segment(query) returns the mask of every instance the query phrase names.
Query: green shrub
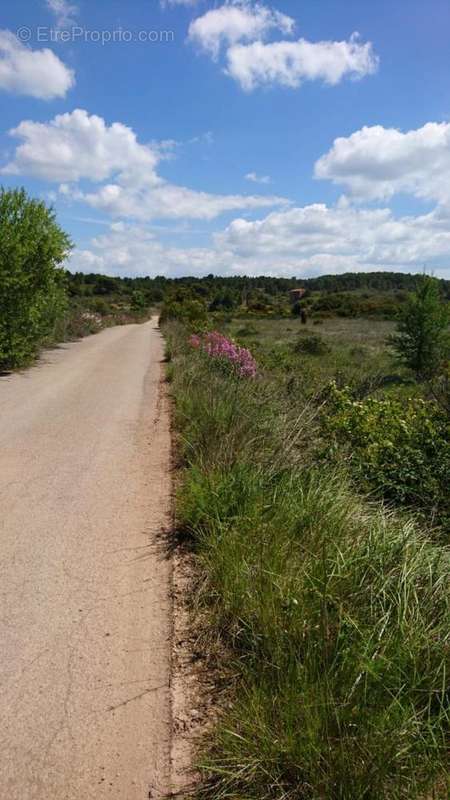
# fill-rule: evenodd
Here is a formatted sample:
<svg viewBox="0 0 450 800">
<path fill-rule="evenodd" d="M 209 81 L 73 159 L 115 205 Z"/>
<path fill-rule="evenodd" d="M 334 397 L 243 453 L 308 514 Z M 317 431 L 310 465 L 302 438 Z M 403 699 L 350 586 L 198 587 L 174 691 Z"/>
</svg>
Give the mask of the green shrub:
<svg viewBox="0 0 450 800">
<path fill-rule="evenodd" d="M 175 300 L 169 300 L 163 304 L 160 315 L 160 324 L 172 320 L 176 320 L 181 321 L 188 325 L 192 330 L 196 331 L 205 330 L 208 326 L 208 313 L 206 304 L 201 300 L 188 298 L 181 301 Z"/>
<path fill-rule="evenodd" d="M 310 334 L 308 335 L 300 335 L 297 340 L 294 346 L 295 352 L 300 353 L 305 353 L 311 355 L 324 355 L 329 352 L 330 352 L 331 348 L 319 334 Z"/>
<path fill-rule="evenodd" d="M 146 295 L 142 291 L 138 290 L 133 290 L 131 298 L 131 307 L 132 311 L 142 314 L 147 310 L 148 306 L 148 301 Z"/>
<path fill-rule="evenodd" d="M 326 431 L 334 436 L 337 443 L 346 450 L 348 462 L 353 473 L 366 489 L 376 488 L 387 500 L 403 505 L 413 506 L 426 512 L 429 522 L 447 527 L 450 523 L 450 498 L 448 488 L 448 481 L 450 473 L 450 420 L 437 403 L 418 399 L 403 402 L 393 399 L 366 398 L 362 401 L 354 401 L 348 389 L 338 390 L 334 385 L 325 420 Z"/>
<path fill-rule="evenodd" d="M 106 316 L 111 313 L 111 307 L 109 303 L 104 299 L 100 297 L 97 297 L 89 304 L 89 308 L 94 312 L 102 316 Z"/>
</svg>

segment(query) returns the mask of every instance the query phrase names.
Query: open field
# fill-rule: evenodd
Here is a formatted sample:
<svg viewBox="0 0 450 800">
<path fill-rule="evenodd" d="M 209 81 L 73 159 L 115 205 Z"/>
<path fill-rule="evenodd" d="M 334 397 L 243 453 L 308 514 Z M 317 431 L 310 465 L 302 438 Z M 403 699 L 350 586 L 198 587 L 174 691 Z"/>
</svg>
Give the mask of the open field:
<svg viewBox="0 0 450 800">
<path fill-rule="evenodd" d="M 379 371 L 405 373 L 394 361 L 393 355 L 388 346 L 387 339 L 395 330 L 395 322 L 373 319 L 332 318 L 323 320 L 318 324 L 309 323 L 303 326 L 298 319 L 263 319 L 235 320 L 223 326 L 225 332 L 260 354 L 263 359 L 271 356 L 270 369 L 277 369 L 277 354 L 280 368 L 285 367 L 285 358 L 299 339 L 313 336 L 323 340 L 325 347 L 318 360 L 313 352 L 309 359 L 307 350 L 301 354 L 304 362 L 315 364 L 318 376 L 321 371 L 324 376 L 333 377 L 338 370 L 360 371 L 365 374 Z M 294 368 L 301 370 L 301 361 L 299 357 L 293 364 Z"/>
<path fill-rule="evenodd" d="M 332 379 L 343 385 L 349 384 L 364 395 L 369 392 L 375 396 L 404 397 L 423 395 L 423 388 L 417 385 L 401 364 L 396 360 L 387 340 L 395 332 L 395 322 L 385 320 L 353 318 L 328 318 L 317 324 L 309 323 L 303 326 L 298 319 L 261 319 L 234 319 L 221 325 L 225 332 L 244 346 L 250 348 L 269 375 L 276 376 L 277 380 L 294 382 L 301 395 L 308 396 L 321 391 Z"/>
</svg>

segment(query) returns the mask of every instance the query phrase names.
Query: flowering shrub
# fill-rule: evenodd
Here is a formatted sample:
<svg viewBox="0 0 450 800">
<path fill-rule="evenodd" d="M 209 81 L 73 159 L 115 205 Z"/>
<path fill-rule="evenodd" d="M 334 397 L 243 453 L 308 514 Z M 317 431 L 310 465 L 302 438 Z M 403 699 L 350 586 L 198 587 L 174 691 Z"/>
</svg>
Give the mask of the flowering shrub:
<svg viewBox="0 0 450 800">
<path fill-rule="evenodd" d="M 247 378 L 255 378 L 257 371 L 257 366 L 254 358 L 249 350 L 239 346 L 231 340 L 216 331 L 214 331 L 201 336 L 194 334 L 190 337 L 189 342 L 191 346 L 203 352 L 218 364 L 240 377 Z"/>
</svg>

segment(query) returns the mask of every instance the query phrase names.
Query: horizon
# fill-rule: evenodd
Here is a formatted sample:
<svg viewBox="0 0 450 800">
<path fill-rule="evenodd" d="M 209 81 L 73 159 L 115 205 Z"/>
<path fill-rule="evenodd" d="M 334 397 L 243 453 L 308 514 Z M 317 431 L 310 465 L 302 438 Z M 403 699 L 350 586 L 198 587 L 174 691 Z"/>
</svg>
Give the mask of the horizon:
<svg viewBox="0 0 450 800">
<path fill-rule="evenodd" d="M 1 184 L 7 188 L 22 187 L 53 206 L 59 222 L 76 244 L 66 268 L 70 271 L 124 277 L 278 277 L 297 280 L 356 272 L 398 272 L 415 275 L 427 270 L 443 279 L 450 279 L 450 99 L 446 79 L 450 66 L 447 38 L 450 9 L 443 0 L 434 0 L 426 7 L 418 0 L 370 4 L 349 0 L 342 9 L 330 0 L 303 7 L 293 0 L 136 0 L 129 5 L 113 0 L 105 6 L 90 7 L 85 0 L 18 0 L 14 7 L 2 9 L 0 21 Z"/>
<path fill-rule="evenodd" d="M 209 273 L 204 275 L 197 275 L 186 273 L 185 275 L 175 276 L 161 274 L 152 276 L 147 274 L 137 275 L 98 273 L 100 272 L 73 272 L 66 267 L 64 267 L 71 276 L 78 275 L 106 277 L 133 280 L 156 280 L 161 279 L 179 281 L 214 280 L 219 279 L 230 280 L 235 279 L 256 280 L 277 280 L 302 282 L 331 278 L 343 278 L 348 276 L 363 275 L 385 275 L 392 276 L 400 274 L 406 278 L 413 278 L 423 275 L 430 275 L 426 271 L 420 270 L 416 272 L 412 272 L 388 270 L 371 270 L 355 272 L 350 271 L 335 273 L 323 273 L 319 275 L 310 276 L 306 275 L 300 276 L 291 276 L 264 274 L 249 275 L 245 274 L 234 275 Z M 429 276 L 440 281 L 450 283 L 450 278 L 442 277 L 432 274 Z"/>
</svg>

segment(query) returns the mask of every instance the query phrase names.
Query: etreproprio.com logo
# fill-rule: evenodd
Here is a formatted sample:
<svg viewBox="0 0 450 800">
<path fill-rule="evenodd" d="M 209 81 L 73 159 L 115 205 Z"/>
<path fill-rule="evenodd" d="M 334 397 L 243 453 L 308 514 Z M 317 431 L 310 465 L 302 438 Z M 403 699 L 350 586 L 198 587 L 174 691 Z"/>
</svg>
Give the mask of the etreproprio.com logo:
<svg viewBox="0 0 450 800">
<path fill-rule="evenodd" d="M 17 39 L 23 43 L 35 42 L 40 43 L 73 43 L 78 42 L 105 45 L 110 44 L 151 43 L 171 43 L 175 41 L 174 31 L 166 30 L 142 30 L 134 31 L 122 28 L 103 30 L 92 30 L 77 26 L 65 29 L 61 29 L 43 26 L 32 28 L 23 26 L 16 31 Z"/>
</svg>

